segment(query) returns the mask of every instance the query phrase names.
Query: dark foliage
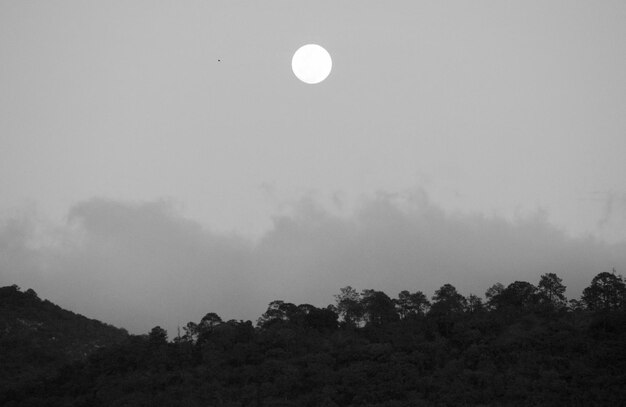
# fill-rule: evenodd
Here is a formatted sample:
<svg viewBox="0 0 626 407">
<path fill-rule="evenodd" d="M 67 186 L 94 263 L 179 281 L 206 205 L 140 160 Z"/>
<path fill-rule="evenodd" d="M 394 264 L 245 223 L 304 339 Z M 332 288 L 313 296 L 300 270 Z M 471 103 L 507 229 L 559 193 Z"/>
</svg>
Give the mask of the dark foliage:
<svg viewBox="0 0 626 407">
<path fill-rule="evenodd" d="M 537 287 L 527 282 L 515 282 L 506 287 L 497 284 L 488 290 L 486 303 L 473 294 L 466 298 L 448 283 L 435 292 L 431 305 L 422 292 L 402 291 L 395 300 L 380 291 L 366 290 L 359 293 L 350 286 L 340 290 L 336 305 L 324 308 L 273 301 L 254 327 L 250 321 L 225 321 L 211 312 L 198 323 L 188 323 L 184 334 L 168 342 L 166 332 L 157 326 L 146 336 L 129 336 L 125 341 L 100 348 L 88 357 L 52 371 L 38 381 L 23 381 L 0 395 L 0 404 L 8 406 L 386 406 L 621 406 L 626 401 L 626 314 L 622 276 L 599 274 L 576 307 L 567 308 L 561 279 L 551 273 L 543 276 Z"/>
<path fill-rule="evenodd" d="M 22 292 L 17 285 L 0 287 L 0 395 L 11 393 L 17 385 L 37 383 L 44 377 L 49 377 L 67 363 L 82 360 L 96 350 L 126 340 L 128 332 L 63 309 L 46 300 L 41 300 L 33 289 Z M 2 405 L 2 397 L 0 396 L 0 405 Z"/>
</svg>

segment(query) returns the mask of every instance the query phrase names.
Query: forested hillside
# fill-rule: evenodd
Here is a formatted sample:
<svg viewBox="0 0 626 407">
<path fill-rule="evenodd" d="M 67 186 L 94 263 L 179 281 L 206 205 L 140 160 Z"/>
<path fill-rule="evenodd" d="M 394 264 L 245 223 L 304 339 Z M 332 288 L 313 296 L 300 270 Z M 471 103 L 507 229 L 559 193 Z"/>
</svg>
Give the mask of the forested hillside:
<svg viewBox="0 0 626 407">
<path fill-rule="evenodd" d="M 70 362 L 82 360 L 97 349 L 124 341 L 128 335 L 126 331 L 63 309 L 47 300 L 41 300 L 33 289 L 29 289 L 24 292 L 17 286 L 0 287 L 0 394 L 6 395 L 10 388 L 20 385 L 40 382 L 42 377 L 50 377 L 62 366 Z"/>
<path fill-rule="evenodd" d="M 148 335 L 128 337 L 126 341 L 99 349 L 85 359 L 76 360 L 36 383 L 27 381 L 0 395 L 0 404 L 8 406 L 392 406 L 620 406 L 626 404 L 626 290 L 623 278 L 615 273 L 599 273 L 585 290 L 580 300 L 567 301 L 562 280 L 554 274 L 544 274 L 536 285 L 520 281 L 504 286 L 496 283 L 486 291 L 485 298 L 461 295 L 452 285 L 445 284 L 430 298 L 420 291 L 404 290 L 394 298 L 381 291 L 341 288 L 334 304 L 324 308 L 273 301 L 255 325 L 250 321 L 226 321 L 210 312 L 201 321 L 188 323 L 170 342 L 166 331 L 156 326 Z"/>
</svg>

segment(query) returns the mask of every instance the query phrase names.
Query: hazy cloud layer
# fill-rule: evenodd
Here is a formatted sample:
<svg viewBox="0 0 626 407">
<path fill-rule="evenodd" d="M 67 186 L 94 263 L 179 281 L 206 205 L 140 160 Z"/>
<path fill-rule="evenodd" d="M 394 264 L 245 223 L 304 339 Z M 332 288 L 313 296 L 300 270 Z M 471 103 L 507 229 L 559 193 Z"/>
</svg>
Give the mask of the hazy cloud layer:
<svg viewBox="0 0 626 407">
<path fill-rule="evenodd" d="M 73 310 L 137 332 L 145 332 L 155 325 L 165 326 L 174 336 L 176 325 L 198 320 L 208 311 L 216 312 L 226 319 L 257 319 L 271 300 L 278 299 L 300 303 L 308 302 L 320 306 L 333 302 L 333 295 L 343 286 L 381 289 L 394 296 L 402 289 L 421 290 L 430 295 L 444 283 L 451 283 L 465 294 L 482 294 L 492 283 L 524 280 L 536 283 L 542 273 L 555 272 L 563 278 L 570 296 L 577 297 L 595 274 L 615 267 L 622 272 L 626 266 L 626 245 L 611 245 L 591 239 L 571 238 L 548 223 L 543 213 L 513 222 L 471 214 L 449 214 L 430 202 L 424 193 L 416 192 L 404 198 L 382 194 L 366 201 L 351 216 L 337 216 L 312 200 L 304 200 L 293 207 L 292 214 L 274 217 L 272 229 L 255 242 L 240 236 L 215 233 L 192 220 L 180 216 L 169 201 L 159 201 L 140 204 L 97 199 L 77 204 L 69 211 L 66 225 L 52 226 L 31 213 L 10 217 L 0 223 L 0 283 L 4 285 L 16 283 L 24 288 L 32 287 L 42 296 Z"/>
</svg>

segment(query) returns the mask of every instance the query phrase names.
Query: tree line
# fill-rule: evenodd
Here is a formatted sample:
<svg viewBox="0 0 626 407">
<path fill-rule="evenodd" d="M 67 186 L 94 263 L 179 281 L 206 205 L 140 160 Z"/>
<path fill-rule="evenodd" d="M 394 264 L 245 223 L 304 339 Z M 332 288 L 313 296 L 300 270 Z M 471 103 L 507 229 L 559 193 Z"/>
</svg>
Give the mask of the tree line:
<svg viewBox="0 0 626 407">
<path fill-rule="evenodd" d="M 394 298 L 374 289 L 358 291 L 349 286 L 340 289 L 334 304 L 322 307 L 275 300 L 253 325 L 252 321 L 223 320 L 215 313 L 207 313 L 199 322 L 190 322 L 170 341 L 165 330 L 156 326 L 146 335 L 130 335 L 125 342 L 100 349 L 85 360 L 71 363 L 38 383 L 15 387 L 0 403 L 9 406 L 63 405 L 106 406 L 376 406 L 623 406 L 626 395 L 626 285 L 623 277 L 614 272 L 599 272 L 577 300 L 566 300 L 563 279 L 552 273 L 542 275 L 536 285 L 518 280 L 506 286 L 496 283 L 487 290 L 483 299 L 475 295 L 463 296 L 450 284 L 443 285 L 429 299 L 422 291 L 402 291 Z"/>
<path fill-rule="evenodd" d="M 276 323 L 300 325 L 317 329 L 331 329 L 351 327 L 378 326 L 400 320 L 408 320 L 426 316 L 437 317 L 485 312 L 495 312 L 515 314 L 521 312 L 535 312 L 546 313 L 579 311 L 583 310 L 605 312 L 620 310 L 626 307 L 626 285 L 623 276 L 612 272 L 601 272 L 592 279 L 590 286 L 584 289 L 581 300 L 572 299 L 568 301 L 565 295 L 566 287 L 556 273 L 547 273 L 541 276 L 537 285 L 522 281 L 516 281 L 506 286 L 496 283 L 485 292 L 485 300 L 473 294 L 465 297 L 459 293 L 453 285 L 447 283 L 437 290 L 431 300 L 421 291 L 411 292 L 407 290 L 401 291 L 396 298 L 392 298 L 382 291 L 366 289 L 360 293 L 349 285 L 340 289 L 340 293 L 335 295 L 336 304 L 321 308 L 306 304 L 297 305 L 279 300 L 272 301 L 265 312 L 257 321 L 257 327 L 266 328 Z M 190 322 L 183 328 L 184 335 L 176 337 L 176 341 L 195 341 L 206 332 L 210 332 L 217 326 L 224 322 L 219 315 L 212 312 L 205 315 L 198 323 Z M 159 327 L 155 327 L 154 332 L 165 332 Z"/>
</svg>

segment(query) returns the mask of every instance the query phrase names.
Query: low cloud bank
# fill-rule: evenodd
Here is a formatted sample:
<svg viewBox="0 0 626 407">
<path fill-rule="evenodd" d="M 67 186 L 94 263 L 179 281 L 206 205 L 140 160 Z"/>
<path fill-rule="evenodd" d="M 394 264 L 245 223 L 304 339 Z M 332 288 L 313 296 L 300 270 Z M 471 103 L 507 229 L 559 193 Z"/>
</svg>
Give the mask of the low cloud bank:
<svg viewBox="0 0 626 407">
<path fill-rule="evenodd" d="M 403 289 L 424 291 L 429 296 L 444 283 L 451 283 L 466 295 L 473 293 L 481 295 L 495 282 L 509 283 L 518 279 L 536 283 L 542 273 L 554 272 L 562 277 L 571 297 L 577 297 L 595 274 L 615 268 L 619 271 L 626 269 L 626 244 L 608 244 L 589 238 L 572 238 L 550 224 L 542 213 L 514 222 L 470 214 L 449 214 L 429 201 L 425 193 L 417 192 L 406 198 L 382 195 L 366 201 L 350 216 L 337 216 L 312 200 L 304 200 L 294 207 L 291 215 L 274 217 L 272 228 L 256 242 L 241 236 L 213 232 L 197 222 L 180 216 L 169 201 L 130 203 L 99 199 L 82 202 L 70 208 L 66 225 L 50 226 L 33 214 L 23 214 L 0 221 L 0 285 L 14 284 L 35 289 L 41 296 L 77 312 L 126 328 L 135 333 L 144 333 L 157 324 L 166 327 L 174 337 L 176 326 L 199 320 L 206 312 L 216 312 L 225 319 L 256 319 L 273 299 L 323 306 L 333 302 L 333 296 L 345 285 L 383 290 L 393 297 Z"/>
</svg>

